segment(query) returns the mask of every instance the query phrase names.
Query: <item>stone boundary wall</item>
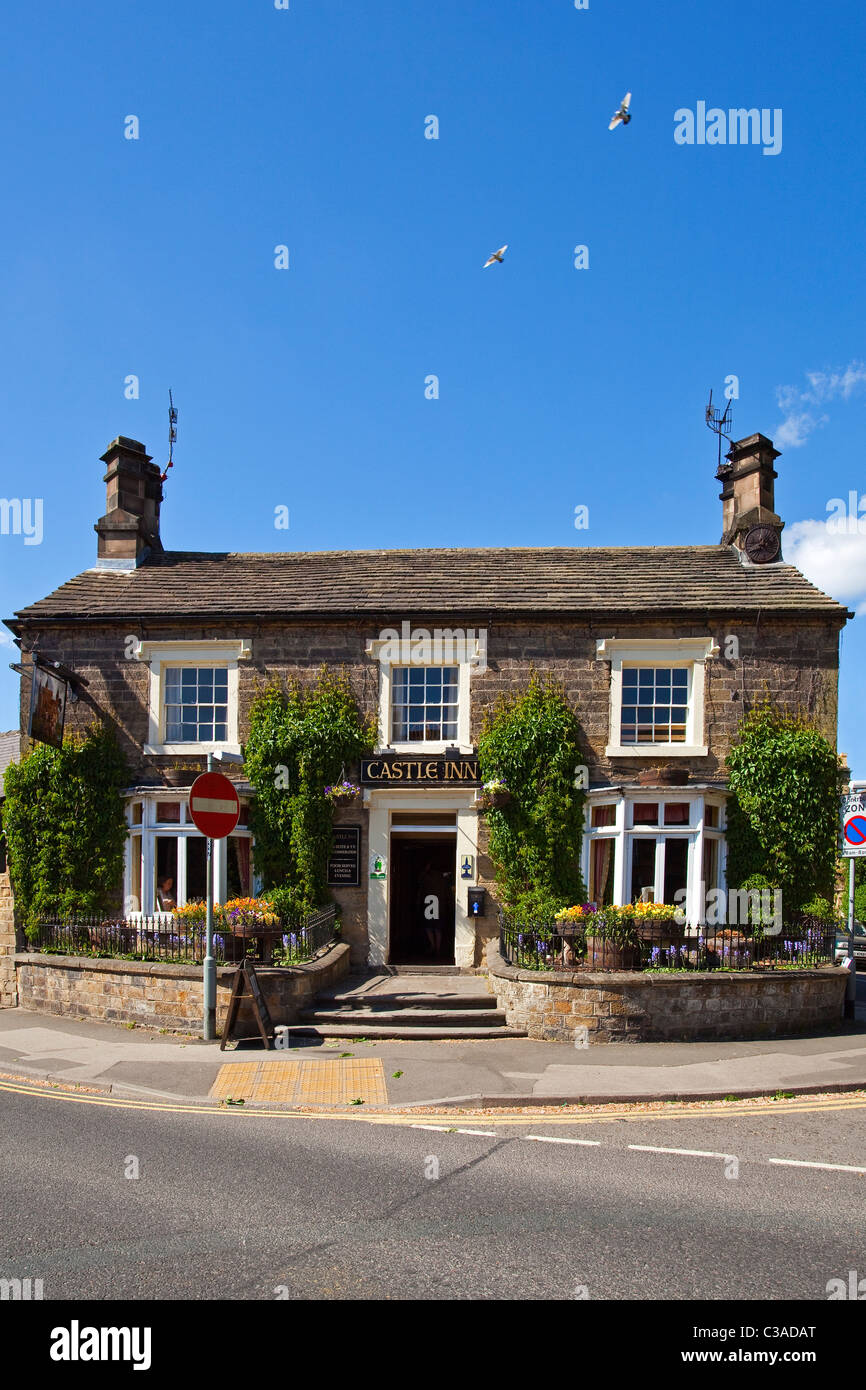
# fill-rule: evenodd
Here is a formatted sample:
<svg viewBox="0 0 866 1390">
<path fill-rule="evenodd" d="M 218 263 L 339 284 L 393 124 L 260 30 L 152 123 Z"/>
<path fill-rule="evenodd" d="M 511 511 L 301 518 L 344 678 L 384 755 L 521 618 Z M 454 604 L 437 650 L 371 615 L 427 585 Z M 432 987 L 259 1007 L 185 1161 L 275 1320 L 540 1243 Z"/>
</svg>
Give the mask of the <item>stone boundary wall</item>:
<svg viewBox="0 0 866 1390">
<path fill-rule="evenodd" d="M 540 972 L 516 969 L 505 962 L 495 941 L 486 952 L 491 986 L 510 1026 L 521 1027 L 534 1039 L 574 1042 L 586 1027 L 588 1043 L 708 1040 L 778 1037 L 821 1030 L 832 1032 L 841 1027 L 848 971 L 832 966 L 813 969 L 733 973 L 691 972 L 681 975 L 651 975 L 635 972 Z"/>
<path fill-rule="evenodd" d="M 134 1023 L 151 1028 L 187 1033 L 200 1033 L 202 1025 L 203 989 L 201 966 L 45 954 L 30 952 L 14 955 L 19 1006 L 36 1012 L 119 1023 Z M 350 947 L 340 942 L 316 961 L 293 967 L 258 967 L 257 973 L 274 1024 L 292 1024 L 317 992 L 331 988 L 348 974 Z M 226 1018 L 235 967 L 217 967 L 217 1030 L 220 1035 Z M 259 1036 L 248 1003 L 239 1011 L 238 1036 Z"/>
</svg>

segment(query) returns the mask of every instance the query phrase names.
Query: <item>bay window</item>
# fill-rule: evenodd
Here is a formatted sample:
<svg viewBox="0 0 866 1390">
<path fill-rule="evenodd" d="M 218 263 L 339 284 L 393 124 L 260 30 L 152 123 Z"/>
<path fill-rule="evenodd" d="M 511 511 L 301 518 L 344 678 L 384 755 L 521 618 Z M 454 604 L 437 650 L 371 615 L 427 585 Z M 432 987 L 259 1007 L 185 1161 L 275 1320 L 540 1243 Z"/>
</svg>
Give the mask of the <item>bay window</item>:
<svg viewBox="0 0 866 1390">
<path fill-rule="evenodd" d="M 191 901 L 205 901 L 207 881 L 206 840 L 192 823 L 186 801 L 168 793 L 143 792 L 128 799 L 124 901 L 126 915 L 169 912 Z M 237 896 L 253 896 L 253 876 L 251 856 L 251 837 L 248 827 L 248 805 L 242 801 L 238 825 L 229 837 L 214 842 L 214 896 L 218 903 Z"/>
<path fill-rule="evenodd" d="M 705 921 L 708 894 L 724 885 L 724 793 L 720 790 L 686 788 L 675 791 L 650 791 L 635 789 L 590 793 L 587 804 L 583 860 L 583 872 L 588 901 L 601 905 L 619 905 L 642 900 L 682 905 L 691 924 Z"/>
</svg>

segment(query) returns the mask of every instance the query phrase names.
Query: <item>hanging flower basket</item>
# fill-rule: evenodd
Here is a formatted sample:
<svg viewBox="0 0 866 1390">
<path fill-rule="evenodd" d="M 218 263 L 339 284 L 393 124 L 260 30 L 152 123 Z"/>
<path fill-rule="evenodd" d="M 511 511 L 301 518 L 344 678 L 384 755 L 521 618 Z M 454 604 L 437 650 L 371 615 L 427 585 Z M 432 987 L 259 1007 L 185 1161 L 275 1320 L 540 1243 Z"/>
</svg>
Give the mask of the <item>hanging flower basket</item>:
<svg viewBox="0 0 866 1390">
<path fill-rule="evenodd" d="M 343 781 L 337 784 L 324 788 L 324 795 L 335 807 L 350 804 L 358 799 L 361 793 L 361 787 L 348 781 Z"/>
<path fill-rule="evenodd" d="M 501 779 L 495 779 L 482 786 L 479 796 L 479 807 L 483 811 L 502 809 L 510 804 L 513 798 L 512 793 Z"/>
</svg>

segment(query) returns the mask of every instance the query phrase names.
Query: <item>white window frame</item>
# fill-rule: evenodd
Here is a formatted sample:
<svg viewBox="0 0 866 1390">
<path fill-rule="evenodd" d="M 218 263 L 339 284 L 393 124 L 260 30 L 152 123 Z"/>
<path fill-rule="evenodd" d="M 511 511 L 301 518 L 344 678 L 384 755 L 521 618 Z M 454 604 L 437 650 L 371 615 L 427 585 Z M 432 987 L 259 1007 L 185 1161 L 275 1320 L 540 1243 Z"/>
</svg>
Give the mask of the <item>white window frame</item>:
<svg viewBox="0 0 866 1390">
<path fill-rule="evenodd" d="M 252 644 L 248 639 L 238 640 L 139 642 L 133 655 L 149 666 L 150 672 L 148 740 L 143 749 L 145 754 L 169 754 L 178 756 L 223 751 L 239 754 L 238 715 L 239 662 L 251 658 Z M 213 742 L 165 742 L 165 669 L 204 667 L 226 669 L 228 674 L 227 740 Z"/>
<path fill-rule="evenodd" d="M 124 900 L 126 916 L 133 920 L 139 917 L 160 915 L 170 919 L 171 911 L 158 909 L 155 890 L 156 840 L 161 835 L 178 841 L 177 857 L 177 879 L 175 890 L 178 906 L 186 905 L 186 846 L 190 838 L 204 839 L 189 817 L 186 796 L 183 790 L 166 789 L 149 793 L 140 791 L 128 797 L 126 809 L 127 829 L 124 865 Z M 214 898 L 218 904 L 227 900 L 229 839 L 244 838 L 253 840 L 248 826 L 238 826 L 229 837 L 214 841 Z M 134 876 L 132 861 L 135 840 L 140 836 L 141 868 L 141 884 L 140 905 L 138 909 L 131 907 Z M 161 821 L 159 813 L 161 803 L 180 799 L 181 813 L 179 821 Z M 137 801 L 142 803 L 142 823 L 132 824 L 132 804 Z M 253 892 L 257 878 L 253 872 Z"/>
<path fill-rule="evenodd" d="M 379 639 L 367 643 L 366 655 L 379 663 L 379 744 L 376 752 L 410 752 L 443 753 L 446 748 L 457 747 L 464 753 L 471 753 L 473 749 L 471 738 L 471 671 L 483 663 L 483 655 L 477 640 L 455 640 L 448 658 L 414 663 L 401 658 L 392 662 L 389 657 L 394 645 L 386 639 Z M 457 738 L 448 740 L 420 740 L 409 742 L 391 742 L 392 720 L 392 694 L 393 670 L 415 665 L 438 669 L 456 666 L 458 670 L 458 701 Z"/>
<path fill-rule="evenodd" d="M 608 757 L 648 758 L 671 757 L 706 757 L 709 751 L 705 739 L 705 661 L 719 656 L 719 647 L 714 638 L 623 639 L 607 638 L 597 641 L 597 660 L 610 661 L 610 716 L 609 739 L 605 752 Z M 622 672 L 624 664 L 651 667 L 687 668 L 691 673 L 686 735 L 685 743 L 638 743 L 625 745 L 621 744 L 622 704 Z"/>
<path fill-rule="evenodd" d="M 606 838 L 615 840 L 613 867 L 613 903 L 620 906 L 629 901 L 634 843 L 636 839 L 654 839 L 656 843 L 654 891 L 658 900 L 664 884 L 664 848 L 657 843 L 660 839 L 679 838 L 688 840 L 686 916 L 689 923 L 695 925 L 706 922 L 705 900 L 701 890 L 726 887 L 727 852 L 726 828 L 726 796 L 724 792 L 684 787 L 679 789 L 632 788 L 613 792 L 604 788 L 590 793 L 586 803 L 586 816 L 582 855 L 582 876 L 588 889 L 591 847 L 597 838 Z M 709 839 L 716 840 L 718 847 L 716 884 L 702 885 L 704 842 Z M 664 821 L 664 805 L 684 801 L 690 802 L 689 826 L 665 826 Z M 658 823 L 634 825 L 633 810 L 635 802 L 652 801 L 659 804 Z M 594 807 L 612 803 L 616 806 L 615 825 L 592 828 L 591 813 Z M 706 826 L 705 809 L 707 805 L 715 805 L 719 812 L 717 827 Z"/>
</svg>

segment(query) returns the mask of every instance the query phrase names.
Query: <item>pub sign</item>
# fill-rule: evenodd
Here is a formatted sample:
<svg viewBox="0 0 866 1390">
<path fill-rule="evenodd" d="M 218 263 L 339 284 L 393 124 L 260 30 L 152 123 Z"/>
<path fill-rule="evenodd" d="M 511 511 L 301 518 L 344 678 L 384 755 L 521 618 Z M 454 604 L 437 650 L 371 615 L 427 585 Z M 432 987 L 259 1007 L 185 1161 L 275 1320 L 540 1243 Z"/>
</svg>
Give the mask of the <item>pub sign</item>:
<svg viewBox="0 0 866 1390">
<path fill-rule="evenodd" d="M 381 787 L 432 786 L 478 786 L 481 782 L 478 758 L 474 755 L 444 755 L 420 757 L 401 753 L 361 759 L 361 785 Z"/>
</svg>

